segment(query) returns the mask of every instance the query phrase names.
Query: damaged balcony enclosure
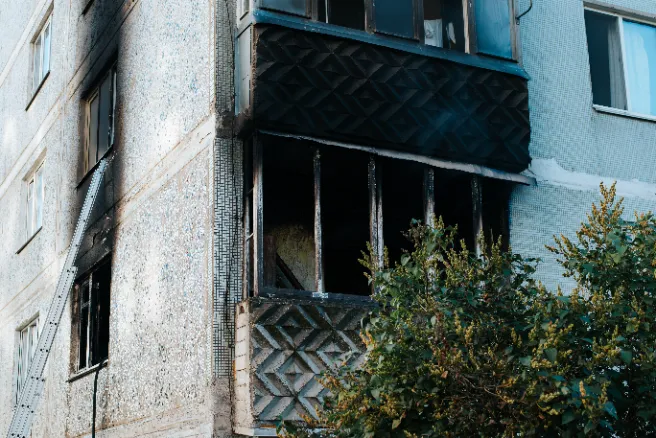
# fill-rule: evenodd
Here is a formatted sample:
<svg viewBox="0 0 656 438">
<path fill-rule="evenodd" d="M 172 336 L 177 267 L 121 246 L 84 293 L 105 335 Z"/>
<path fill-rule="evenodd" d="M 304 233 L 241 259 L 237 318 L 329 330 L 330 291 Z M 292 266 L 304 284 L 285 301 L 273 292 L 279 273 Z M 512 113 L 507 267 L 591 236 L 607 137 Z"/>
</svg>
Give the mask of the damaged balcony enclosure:
<svg viewBox="0 0 656 438">
<path fill-rule="evenodd" d="M 259 0 L 253 6 L 242 0 L 236 58 L 237 111 L 240 115 L 240 134 L 246 137 L 255 130 L 274 130 L 296 135 L 363 145 L 517 172 L 526 169 L 530 161 L 528 146 L 530 138 L 527 75 L 517 63 L 518 49 L 513 0 L 359 0 Z"/>
<path fill-rule="evenodd" d="M 508 205 L 513 184 L 535 182 L 521 173 L 530 165 L 527 75 L 518 64 L 516 11 L 512 0 L 238 0 L 238 30 L 235 66 L 237 130 L 244 143 L 242 300 L 236 312 L 235 385 L 235 433 L 250 436 L 275 436 L 276 421 L 316 416 L 315 408 L 326 393 L 317 378 L 322 371 L 345 360 L 357 366 L 364 350 L 359 337 L 360 322 L 372 307 L 371 288 L 358 261 L 369 244 L 375 263 L 383 265 L 385 247 L 391 260 L 397 260 L 411 245 L 402 234 L 414 219 L 429 221 L 440 215 L 447 225 L 455 225 L 470 249 L 481 251 L 475 236 L 502 236 L 508 242 Z"/>
</svg>

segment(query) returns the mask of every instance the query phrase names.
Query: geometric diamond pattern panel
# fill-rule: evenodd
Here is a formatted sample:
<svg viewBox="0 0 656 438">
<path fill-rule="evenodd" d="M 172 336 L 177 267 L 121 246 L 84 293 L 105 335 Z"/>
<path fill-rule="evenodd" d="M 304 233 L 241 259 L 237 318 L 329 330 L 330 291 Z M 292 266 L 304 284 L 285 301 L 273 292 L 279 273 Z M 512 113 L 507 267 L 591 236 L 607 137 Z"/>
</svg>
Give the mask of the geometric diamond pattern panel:
<svg viewBox="0 0 656 438">
<path fill-rule="evenodd" d="M 252 78 L 252 117 L 255 128 L 270 129 L 430 156 L 438 158 L 481 165 L 517 173 L 527 168 L 530 161 L 528 150 L 530 135 L 527 80 L 521 77 L 343 38 L 267 24 L 257 24 L 254 31 L 254 56 Z"/>
<path fill-rule="evenodd" d="M 250 300 L 250 370 L 252 405 L 252 412 L 256 425 L 263 426 L 275 424 L 279 417 L 288 420 L 301 420 L 303 416 L 316 416 L 315 407 L 328 392 L 318 381 L 319 374 L 328 368 L 345 362 L 354 366 L 359 365 L 363 358 L 364 347 L 359 335 L 362 320 L 371 309 L 361 303 L 323 302 L 307 300 L 278 300 L 254 298 Z"/>
</svg>

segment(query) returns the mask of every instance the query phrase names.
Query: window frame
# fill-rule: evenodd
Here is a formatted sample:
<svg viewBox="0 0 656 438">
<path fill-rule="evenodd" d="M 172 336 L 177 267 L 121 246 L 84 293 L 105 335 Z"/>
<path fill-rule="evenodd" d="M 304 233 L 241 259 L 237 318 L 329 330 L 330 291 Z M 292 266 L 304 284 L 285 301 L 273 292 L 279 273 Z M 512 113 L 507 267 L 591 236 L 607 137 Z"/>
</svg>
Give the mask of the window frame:
<svg viewBox="0 0 656 438">
<path fill-rule="evenodd" d="M 243 221 L 244 231 L 243 248 L 244 254 L 242 299 L 247 299 L 252 296 L 267 295 L 310 295 L 315 298 L 344 297 L 359 299 L 357 294 L 334 293 L 326 290 L 325 284 L 322 248 L 323 244 L 322 209 L 321 148 L 326 146 L 317 143 L 314 149 L 313 163 L 314 217 L 314 253 L 315 273 L 314 290 L 300 290 L 282 289 L 266 284 L 265 271 L 265 244 L 264 217 L 266 213 L 264 205 L 264 180 L 266 172 L 264 168 L 264 146 L 260 136 L 256 134 L 246 144 L 244 182 L 244 210 Z M 384 261 L 383 202 L 382 165 L 378 164 L 386 157 L 370 153 L 368 168 L 369 214 L 370 243 L 378 264 L 382 267 Z M 473 237 L 474 247 L 470 249 L 478 256 L 484 250 L 476 237 L 488 228 L 485 222 L 483 191 L 483 177 L 474 173 L 462 172 L 470 175 L 472 211 L 473 219 L 471 232 Z M 419 218 L 425 223 L 432 222 L 437 210 L 435 171 L 442 169 L 425 164 L 424 169 L 422 193 L 423 203 L 423 217 Z M 506 223 L 502 230 L 506 241 L 509 233 Z M 508 205 L 503 205 L 504 211 L 508 212 Z"/>
<path fill-rule="evenodd" d="M 39 92 L 50 73 L 51 69 L 52 40 L 53 32 L 52 19 L 53 13 L 49 12 L 47 17 L 32 40 L 31 45 L 31 95 L 34 96 Z M 46 45 L 44 41 L 46 30 L 48 30 L 47 53 L 47 59 L 46 56 Z M 46 58 L 48 61 L 47 70 L 44 61 Z M 37 54 L 39 59 L 37 67 Z"/>
<path fill-rule="evenodd" d="M 656 15 L 653 16 L 643 15 L 638 12 L 611 7 L 589 1 L 584 3 L 584 11 L 588 11 L 609 17 L 615 19 L 618 26 L 618 32 L 620 40 L 620 49 L 623 77 L 623 83 L 627 109 L 620 108 L 594 103 L 594 96 L 592 96 L 593 108 L 598 111 L 603 113 L 627 116 L 652 121 L 656 121 L 656 114 L 650 114 L 633 111 L 631 107 L 631 96 L 628 81 L 627 83 L 628 71 L 626 57 L 626 51 L 624 29 L 624 21 L 629 21 L 648 26 L 656 29 Z M 588 54 L 588 63 L 590 70 L 590 82 L 592 87 L 592 66 L 590 63 L 590 56 L 587 46 L 587 35 L 586 37 L 586 50 Z M 584 21 L 584 26 L 588 25 Z"/>
<path fill-rule="evenodd" d="M 102 158 L 111 153 L 115 144 L 115 128 L 117 93 L 117 64 L 114 62 L 106 69 L 102 73 L 89 91 L 84 99 L 84 110 L 85 114 L 84 133 L 84 137 L 83 170 L 82 174 L 86 176 L 95 168 Z M 100 115 L 103 109 L 101 106 L 102 102 L 99 101 L 98 108 L 96 132 L 96 141 L 95 150 L 96 158 L 92 165 L 90 162 L 91 132 L 92 110 L 92 105 L 93 100 L 99 98 L 102 87 L 106 79 L 111 77 L 109 87 L 110 104 L 108 114 L 109 119 L 108 124 L 109 129 L 108 134 L 108 142 L 107 149 L 102 155 L 98 155 L 100 134 Z"/>
<path fill-rule="evenodd" d="M 27 373 L 32 362 L 37 345 L 40 333 L 39 315 L 38 313 L 16 329 L 16 345 L 14 359 L 14 366 L 13 383 L 14 389 L 13 404 L 14 406 L 18 404 L 22 389 L 26 381 Z M 28 359 L 23 363 L 23 358 L 22 351 L 24 350 L 23 339 L 23 332 L 26 331 L 28 347 L 31 349 Z M 26 364 L 25 370 L 21 366 Z"/>
<path fill-rule="evenodd" d="M 94 316 L 94 308 L 98 309 L 98 288 L 94 288 L 94 274 L 98 273 L 101 269 L 109 266 L 110 278 L 111 276 L 111 257 L 102 260 L 83 275 L 78 277 L 74 284 L 74 294 L 73 307 L 74 323 L 72 326 L 72 332 L 76 340 L 72 353 L 72 366 L 73 378 L 80 377 L 86 374 L 97 367 L 102 365 L 108 361 L 109 357 L 109 342 L 107 346 L 107 357 L 99 359 L 93 357 L 94 352 L 97 347 L 94 343 L 99 341 L 93 341 L 98 334 L 93 332 L 93 322 L 98 320 L 100 314 L 97 310 Z M 82 367 L 82 331 L 85 330 L 85 343 L 84 350 L 85 354 L 84 363 Z M 106 290 L 109 295 L 107 302 L 111 304 L 111 278 Z M 88 287 L 88 299 L 83 302 L 83 287 Z M 86 312 L 86 323 L 84 327 L 82 325 L 82 317 L 84 312 Z M 110 309 L 107 309 L 109 319 L 111 314 Z"/>
<path fill-rule="evenodd" d="M 463 12 L 463 21 L 465 44 L 465 53 L 514 62 L 520 62 L 519 37 L 519 29 L 516 16 L 517 5 L 516 0 L 507 0 L 509 11 L 509 20 L 510 42 L 512 54 L 510 58 L 478 51 L 478 37 L 476 29 L 476 14 L 474 0 L 461 0 Z M 365 32 L 384 38 L 397 38 L 403 40 L 414 41 L 425 45 L 424 12 L 424 0 L 402 0 L 413 2 L 414 18 L 414 36 L 410 38 L 383 31 L 377 29 L 375 21 L 375 0 L 363 0 L 365 7 L 365 21 L 364 26 Z M 319 0 L 306 0 L 309 9 L 308 15 L 314 21 L 320 22 L 318 11 Z M 328 22 L 327 13 L 325 24 L 334 25 Z M 435 47 L 439 49 L 448 50 L 443 48 Z M 325 0 L 326 4 L 331 0 Z"/>
<path fill-rule="evenodd" d="M 25 241 L 28 242 L 40 231 L 43 225 L 43 218 L 45 195 L 45 184 L 43 176 L 45 162 L 40 162 L 35 169 L 25 181 L 26 190 L 25 203 L 26 207 L 25 212 Z M 39 179 L 40 181 L 40 191 L 39 188 Z"/>
</svg>

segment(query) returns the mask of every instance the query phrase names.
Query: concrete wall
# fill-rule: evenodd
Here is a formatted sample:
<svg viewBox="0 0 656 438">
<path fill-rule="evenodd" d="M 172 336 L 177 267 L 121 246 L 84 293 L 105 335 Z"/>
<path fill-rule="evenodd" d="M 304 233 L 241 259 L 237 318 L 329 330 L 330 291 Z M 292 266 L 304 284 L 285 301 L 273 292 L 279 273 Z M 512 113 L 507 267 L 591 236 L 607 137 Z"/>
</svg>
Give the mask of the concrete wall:
<svg viewBox="0 0 656 438">
<path fill-rule="evenodd" d="M 631 216 L 636 209 L 641 211 L 656 210 L 656 174 L 653 170 L 656 159 L 656 122 L 597 112 L 593 107 L 583 5 L 583 0 L 538 0 L 531 11 L 521 21 L 521 44 L 524 67 L 531 77 L 529 84 L 529 96 L 532 136 L 530 151 L 533 161 L 530 171 L 538 180 L 537 187 L 518 187 L 513 191 L 511 209 L 511 243 L 514 250 L 526 256 L 537 256 L 543 259 L 539 272 L 542 279 L 551 287 L 561 284 L 568 289 L 572 285 L 561 277 L 562 270 L 553 256 L 544 249 L 544 244 L 552 244 L 552 235 L 562 233 L 573 236 L 593 202 L 599 199 L 598 185 L 602 181 L 609 183 L 618 180 L 618 194 L 626 197 L 626 215 Z M 656 4 L 651 0 L 603 0 L 609 5 L 635 11 L 647 15 L 656 13 Z M 521 0 L 519 10 L 525 10 L 529 0 Z"/>
<path fill-rule="evenodd" d="M 88 0 L 30 0 L 23 2 L 0 0 L 0 243 L 0 437 L 6 434 L 13 408 L 17 327 L 37 314 L 43 324 L 70 240 L 84 193 L 84 185 L 79 187 L 84 97 L 108 63 L 115 57 L 118 68 L 115 159 L 105 187 L 105 200 L 97 217 L 100 223 L 91 225 L 104 232 L 86 245 L 112 254 L 112 271 L 109 364 L 99 373 L 97 426 L 100 436 L 229 436 L 228 388 L 214 378 L 212 333 L 214 261 L 213 242 L 215 176 L 214 172 L 217 102 L 231 102 L 230 87 L 217 88 L 216 54 L 229 52 L 230 34 L 215 32 L 215 22 L 227 20 L 224 2 L 218 11 L 213 0 L 94 0 L 85 14 L 81 13 Z M 68 382 L 74 368 L 71 362 L 71 307 L 67 306 L 45 374 L 46 386 L 33 432 L 34 437 L 84 436 L 90 433 L 94 374 Z M 24 241 L 25 176 L 41 159 L 45 160 L 45 204 L 42 230 L 17 254 Z M 51 73 L 29 107 L 31 42 L 50 8 L 53 12 Z"/>
</svg>

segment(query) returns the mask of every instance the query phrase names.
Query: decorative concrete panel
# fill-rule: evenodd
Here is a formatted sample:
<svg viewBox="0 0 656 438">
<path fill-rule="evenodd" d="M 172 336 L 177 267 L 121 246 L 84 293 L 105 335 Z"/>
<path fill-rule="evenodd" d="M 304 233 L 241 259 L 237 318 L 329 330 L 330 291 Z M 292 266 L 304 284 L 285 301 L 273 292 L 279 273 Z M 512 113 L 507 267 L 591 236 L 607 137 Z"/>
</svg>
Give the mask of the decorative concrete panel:
<svg viewBox="0 0 656 438">
<path fill-rule="evenodd" d="M 237 311 L 236 373 L 236 431 L 242 433 L 264 428 L 270 430 L 280 418 L 287 420 L 302 420 L 305 416 L 316 417 L 315 407 L 328 392 L 319 381 L 320 374 L 330 367 L 344 363 L 357 367 L 363 359 L 364 346 L 360 338 L 361 321 L 369 312 L 371 305 L 356 301 L 340 300 L 254 298 L 240 304 Z"/>
<path fill-rule="evenodd" d="M 516 75 L 390 48 L 351 39 L 268 24 L 257 24 L 254 28 L 254 39 L 252 79 L 252 127 L 388 149 L 517 172 L 526 169 L 530 162 L 528 148 L 530 133 L 527 80 Z"/>
</svg>

